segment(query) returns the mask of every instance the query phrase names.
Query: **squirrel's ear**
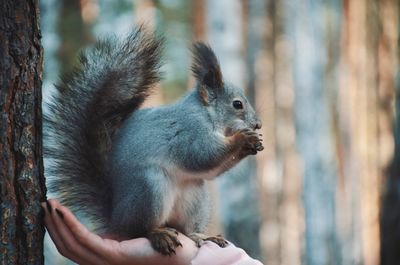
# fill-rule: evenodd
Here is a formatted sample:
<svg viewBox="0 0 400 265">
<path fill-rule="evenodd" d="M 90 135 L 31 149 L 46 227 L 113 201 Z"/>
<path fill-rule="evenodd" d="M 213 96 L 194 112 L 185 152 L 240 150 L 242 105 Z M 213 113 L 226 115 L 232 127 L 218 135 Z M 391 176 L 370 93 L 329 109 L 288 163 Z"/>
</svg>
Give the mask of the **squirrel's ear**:
<svg viewBox="0 0 400 265">
<path fill-rule="evenodd" d="M 222 91 L 224 85 L 222 75 L 220 69 L 219 63 L 212 49 L 208 45 L 198 42 L 193 45 L 192 53 L 193 57 L 192 71 L 197 81 L 201 98 L 206 101 L 204 103 L 208 102 L 211 95 L 215 97 L 218 95 L 218 92 Z"/>
</svg>

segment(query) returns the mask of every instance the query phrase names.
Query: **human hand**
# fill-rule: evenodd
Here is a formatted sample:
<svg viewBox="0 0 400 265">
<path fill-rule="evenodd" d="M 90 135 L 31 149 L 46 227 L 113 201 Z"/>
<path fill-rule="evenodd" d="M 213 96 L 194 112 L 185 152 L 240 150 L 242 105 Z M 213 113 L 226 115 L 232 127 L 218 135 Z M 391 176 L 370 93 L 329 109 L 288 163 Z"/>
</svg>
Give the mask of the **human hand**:
<svg viewBox="0 0 400 265">
<path fill-rule="evenodd" d="M 222 248 L 215 243 L 210 241 L 205 241 L 199 250 L 197 254 L 191 262 L 190 265 L 210 265 L 208 264 L 217 265 L 263 265 L 260 261 L 250 258 L 247 254 L 243 249 L 236 247 L 230 242 L 226 247 Z"/>
<path fill-rule="evenodd" d="M 42 202 L 45 213 L 44 221 L 47 229 L 58 250 L 62 255 L 75 262 L 82 265 L 123 265 L 158 264 L 162 265 L 173 264 L 189 264 L 196 255 L 199 250 L 191 239 L 181 234 L 178 237 L 183 246 L 176 249 L 176 254 L 169 256 L 164 256 L 155 251 L 151 246 L 150 242 L 145 238 L 139 238 L 130 240 L 120 241 L 103 238 L 91 232 L 82 224 L 75 217 L 68 208 L 64 207 L 54 200 L 48 200 L 47 204 Z"/>
<path fill-rule="evenodd" d="M 249 257 L 243 250 L 230 243 L 223 249 L 213 242 L 206 241 L 199 249 L 192 240 L 182 234 L 177 235 L 183 246 L 175 249 L 176 254 L 169 256 L 164 256 L 155 251 L 152 247 L 148 239 L 143 238 L 121 241 L 111 239 L 103 238 L 91 232 L 82 224 L 75 217 L 68 208 L 64 207 L 54 200 L 47 200 L 49 201 L 41 204 L 45 212 L 45 224 L 48 231 L 59 252 L 64 256 L 81 265 L 134 265 L 147 264 L 168 265 L 172 264 L 177 265 L 189 264 L 194 265 L 202 265 L 206 264 L 221 265 L 262 265 L 262 263 Z"/>
</svg>

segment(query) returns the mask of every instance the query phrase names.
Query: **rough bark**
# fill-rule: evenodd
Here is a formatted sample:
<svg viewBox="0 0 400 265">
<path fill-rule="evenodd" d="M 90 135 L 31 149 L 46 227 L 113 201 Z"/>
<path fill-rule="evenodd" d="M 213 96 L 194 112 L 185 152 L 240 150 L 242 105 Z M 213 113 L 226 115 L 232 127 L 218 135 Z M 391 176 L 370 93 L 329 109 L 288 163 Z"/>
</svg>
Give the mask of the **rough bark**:
<svg viewBox="0 0 400 265">
<path fill-rule="evenodd" d="M 41 90 L 42 68 L 42 49 L 40 41 L 40 36 L 38 1 L 33 0 L 25 1 L 0 1 L 0 134 L 0 185 L 1 189 L 0 204 L 0 264 L 43 264 L 43 241 L 44 231 L 40 204 L 45 198 L 45 187 L 43 174 L 42 151 Z"/>
</svg>

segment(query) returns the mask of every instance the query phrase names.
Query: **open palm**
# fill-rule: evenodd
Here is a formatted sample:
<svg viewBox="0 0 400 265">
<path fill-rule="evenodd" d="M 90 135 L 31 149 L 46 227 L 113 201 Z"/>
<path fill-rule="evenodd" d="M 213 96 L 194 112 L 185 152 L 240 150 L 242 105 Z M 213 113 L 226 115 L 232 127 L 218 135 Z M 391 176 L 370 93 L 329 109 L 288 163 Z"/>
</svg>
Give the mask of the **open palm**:
<svg viewBox="0 0 400 265">
<path fill-rule="evenodd" d="M 125 264 L 129 265 L 136 264 L 189 264 L 198 251 L 193 241 L 180 233 L 179 238 L 183 246 L 176 249 L 176 255 L 168 256 L 164 256 L 153 250 L 149 241 L 145 238 L 139 238 L 130 240 L 120 241 L 111 239 L 103 238 L 91 232 L 81 223 L 77 219 L 68 208 L 64 207 L 54 200 L 49 200 L 47 204 L 43 203 L 42 205 L 45 211 L 45 225 L 59 252 L 64 256 L 81 265 L 97 265 L 116 264 L 120 265 Z"/>
</svg>

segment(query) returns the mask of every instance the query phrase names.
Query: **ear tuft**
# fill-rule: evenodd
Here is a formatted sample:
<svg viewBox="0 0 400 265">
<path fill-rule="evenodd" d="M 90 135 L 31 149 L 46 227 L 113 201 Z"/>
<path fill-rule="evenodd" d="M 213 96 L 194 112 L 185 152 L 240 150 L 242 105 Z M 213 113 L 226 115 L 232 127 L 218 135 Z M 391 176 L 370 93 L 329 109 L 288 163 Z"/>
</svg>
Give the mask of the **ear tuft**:
<svg viewBox="0 0 400 265">
<path fill-rule="evenodd" d="M 194 75 L 199 84 L 204 84 L 213 89 L 218 88 L 223 88 L 223 80 L 218 60 L 213 51 L 209 46 L 201 42 L 198 42 L 193 45 L 192 53 L 193 55 L 193 63 L 191 68 Z"/>
</svg>

